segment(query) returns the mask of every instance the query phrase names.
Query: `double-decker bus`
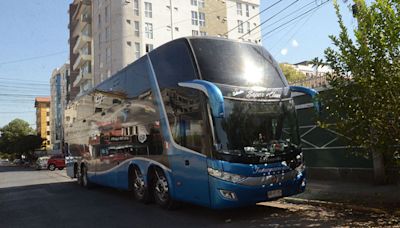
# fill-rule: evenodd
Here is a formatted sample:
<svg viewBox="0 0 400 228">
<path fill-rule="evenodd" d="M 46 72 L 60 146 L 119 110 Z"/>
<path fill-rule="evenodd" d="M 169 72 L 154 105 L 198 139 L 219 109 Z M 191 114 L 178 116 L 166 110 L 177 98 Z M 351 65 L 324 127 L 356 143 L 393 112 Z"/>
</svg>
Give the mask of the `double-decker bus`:
<svg viewBox="0 0 400 228">
<path fill-rule="evenodd" d="M 160 46 L 123 69 L 75 101 L 66 112 L 67 120 L 65 139 L 68 155 L 75 159 L 67 159 L 68 175 L 77 178 L 77 182 L 86 187 L 96 184 L 132 191 L 137 200 L 144 202 L 154 201 L 164 208 L 173 207 L 176 202 L 182 201 L 213 208 L 227 208 L 244 206 L 304 192 L 306 182 L 295 105 L 291 96 L 291 91 L 304 92 L 314 96 L 312 89 L 289 86 L 276 61 L 263 47 L 253 44 L 209 37 L 189 37 L 175 40 Z"/>
</svg>

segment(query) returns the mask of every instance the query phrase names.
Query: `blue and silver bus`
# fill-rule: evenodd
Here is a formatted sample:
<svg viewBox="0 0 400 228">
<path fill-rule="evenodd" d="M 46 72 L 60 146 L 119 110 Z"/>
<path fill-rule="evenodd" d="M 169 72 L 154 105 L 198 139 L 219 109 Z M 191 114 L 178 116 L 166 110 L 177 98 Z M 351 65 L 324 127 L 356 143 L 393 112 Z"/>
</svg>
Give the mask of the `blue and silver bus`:
<svg viewBox="0 0 400 228">
<path fill-rule="evenodd" d="M 96 184 L 132 191 L 136 199 L 142 202 L 154 201 L 164 208 L 172 208 L 177 201 L 187 202 L 212 208 L 227 208 L 244 206 L 304 192 L 306 183 L 295 105 L 290 93 L 294 91 L 315 95 L 312 90 L 300 87 L 290 87 L 275 60 L 263 47 L 254 44 L 209 37 L 189 37 L 174 40 L 155 49 L 126 67 L 75 101 L 66 112 L 65 141 L 69 156 L 73 158 L 67 162 L 68 175 L 77 178 L 77 182 L 86 187 Z"/>
</svg>

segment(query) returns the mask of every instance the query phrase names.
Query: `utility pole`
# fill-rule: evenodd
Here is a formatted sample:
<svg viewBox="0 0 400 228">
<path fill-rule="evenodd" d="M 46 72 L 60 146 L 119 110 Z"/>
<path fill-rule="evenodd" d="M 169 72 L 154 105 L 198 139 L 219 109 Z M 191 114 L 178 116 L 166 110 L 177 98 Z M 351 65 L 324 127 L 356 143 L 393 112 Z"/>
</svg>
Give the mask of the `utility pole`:
<svg viewBox="0 0 400 228">
<path fill-rule="evenodd" d="M 173 16 L 172 11 L 173 13 L 172 4 L 172 0 L 169 0 L 170 4 L 170 19 L 171 33 L 171 40 L 175 39 L 173 37 Z"/>
</svg>

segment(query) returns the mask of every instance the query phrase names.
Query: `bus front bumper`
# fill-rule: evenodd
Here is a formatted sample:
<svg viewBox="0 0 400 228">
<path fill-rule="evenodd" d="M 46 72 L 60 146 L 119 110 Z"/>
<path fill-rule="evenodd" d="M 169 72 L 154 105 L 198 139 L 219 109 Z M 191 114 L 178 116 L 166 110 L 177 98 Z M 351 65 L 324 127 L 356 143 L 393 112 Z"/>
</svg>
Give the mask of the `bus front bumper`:
<svg viewBox="0 0 400 228">
<path fill-rule="evenodd" d="M 233 208 L 253 205 L 259 202 L 269 201 L 284 197 L 290 196 L 304 192 L 306 184 L 305 171 L 296 174 L 293 178 L 287 179 L 273 183 L 258 185 L 245 185 L 226 181 L 210 176 L 210 185 L 211 207 L 215 209 Z"/>
</svg>

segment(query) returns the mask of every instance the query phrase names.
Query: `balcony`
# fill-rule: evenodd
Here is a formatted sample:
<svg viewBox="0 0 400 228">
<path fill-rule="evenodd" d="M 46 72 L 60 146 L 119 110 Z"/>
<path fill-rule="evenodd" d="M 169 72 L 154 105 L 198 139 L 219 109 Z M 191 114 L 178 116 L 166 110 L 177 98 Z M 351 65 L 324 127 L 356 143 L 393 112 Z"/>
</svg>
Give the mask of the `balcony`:
<svg viewBox="0 0 400 228">
<path fill-rule="evenodd" d="M 84 82 L 87 80 L 91 80 L 92 78 L 92 73 L 90 72 L 86 72 L 88 73 L 81 72 L 77 77 L 73 83 L 73 87 L 75 87 L 79 86 Z"/>
<path fill-rule="evenodd" d="M 90 53 L 81 51 L 79 51 L 79 55 L 75 62 L 73 66 L 73 70 L 75 71 L 81 67 L 85 62 L 90 61 L 91 61 L 91 57 L 92 57 Z"/>
<path fill-rule="evenodd" d="M 91 42 L 91 37 L 87 34 L 83 32 L 82 31 L 79 35 L 77 40 L 73 49 L 73 53 L 76 54 L 80 53 L 79 52 L 79 48 L 80 49 L 86 44 L 90 42 Z"/>
</svg>

